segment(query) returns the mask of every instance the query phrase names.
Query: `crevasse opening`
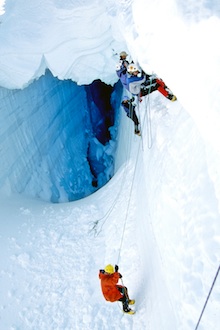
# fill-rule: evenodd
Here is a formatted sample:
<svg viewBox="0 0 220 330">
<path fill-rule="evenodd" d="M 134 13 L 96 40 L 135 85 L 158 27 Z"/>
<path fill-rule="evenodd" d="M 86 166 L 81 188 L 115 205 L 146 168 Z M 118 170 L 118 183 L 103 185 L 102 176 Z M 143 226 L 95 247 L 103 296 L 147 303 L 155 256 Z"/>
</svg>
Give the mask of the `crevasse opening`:
<svg viewBox="0 0 220 330">
<path fill-rule="evenodd" d="M 0 93 L 1 121 L 0 138 L 2 169 L 0 176 L 0 187 L 9 190 L 56 203 L 76 200 L 89 195 L 107 183 L 114 173 L 114 158 L 116 149 L 120 102 L 122 90 L 121 83 L 117 83 L 113 86 L 107 85 L 99 80 L 93 81 L 92 84 L 79 86 L 71 80 L 60 80 L 54 76 L 47 70 L 45 74 L 22 90 L 10 90 L 0 87 Z"/>
</svg>

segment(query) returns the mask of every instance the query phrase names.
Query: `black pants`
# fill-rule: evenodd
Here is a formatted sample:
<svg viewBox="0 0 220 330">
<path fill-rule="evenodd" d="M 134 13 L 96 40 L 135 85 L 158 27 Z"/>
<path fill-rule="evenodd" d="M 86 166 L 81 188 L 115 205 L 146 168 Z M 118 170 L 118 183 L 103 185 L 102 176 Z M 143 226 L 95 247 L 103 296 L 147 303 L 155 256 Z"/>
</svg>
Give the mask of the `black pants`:
<svg viewBox="0 0 220 330">
<path fill-rule="evenodd" d="M 121 301 L 123 306 L 123 310 L 127 311 L 125 310 L 129 309 L 129 299 L 127 289 L 126 287 L 118 287 L 118 290 L 123 294 L 122 298 L 119 299 L 119 301 Z"/>
<path fill-rule="evenodd" d="M 141 89 L 140 95 L 143 96 L 147 95 L 157 90 L 158 89 L 158 85 L 157 83 L 153 85 L 151 84 L 143 86 Z"/>
<path fill-rule="evenodd" d="M 131 109 L 127 115 L 131 120 L 132 118 L 133 123 L 134 121 L 135 126 L 138 126 L 139 124 L 138 118 L 134 109 Z"/>
<path fill-rule="evenodd" d="M 134 122 L 135 126 L 138 126 L 139 124 L 138 118 L 135 111 L 135 105 L 132 104 L 131 100 L 128 101 L 130 102 L 122 102 L 123 107 L 126 108 L 126 112 L 128 117 Z"/>
</svg>

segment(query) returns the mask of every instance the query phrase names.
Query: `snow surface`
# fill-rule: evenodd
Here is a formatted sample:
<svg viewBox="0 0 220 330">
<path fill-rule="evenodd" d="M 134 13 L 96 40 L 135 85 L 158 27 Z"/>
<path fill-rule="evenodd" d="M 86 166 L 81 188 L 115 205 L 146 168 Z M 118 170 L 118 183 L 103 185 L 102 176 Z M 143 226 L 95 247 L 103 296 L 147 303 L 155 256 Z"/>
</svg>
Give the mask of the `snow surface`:
<svg viewBox="0 0 220 330">
<path fill-rule="evenodd" d="M 122 113 L 118 138 L 115 175 L 104 187 L 88 197 L 72 203 L 52 204 L 20 195 L 13 194 L 9 183 L 1 186 L 0 257 L 0 321 L 1 329 L 84 329 L 117 329 L 188 330 L 195 328 L 219 265 L 220 253 L 220 148 L 219 142 L 220 122 L 219 114 L 220 94 L 218 74 L 220 66 L 220 53 L 218 37 L 220 30 L 220 1 L 182 1 L 166 0 L 90 1 L 89 5 L 84 1 L 38 1 L 6 0 L 6 13 L 0 17 L 0 87 L 9 89 L 23 88 L 42 75 L 47 66 L 59 79 L 71 79 L 79 84 L 89 84 L 95 79 L 100 79 L 108 84 L 113 84 L 118 80 L 113 69 L 118 58 L 114 54 L 125 49 L 146 71 L 158 73 L 177 96 L 179 101 L 171 103 L 156 92 L 138 106 L 142 127 L 142 138 L 134 136 L 132 122 Z M 101 293 L 97 271 L 108 263 L 117 263 L 131 297 L 136 299 L 136 314 L 132 316 L 123 314 L 119 303 L 112 304 L 105 301 Z M 218 277 L 199 326 L 200 330 L 213 330 L 219 327 L 220 299 L 220 275 Z M 7 137 L 14 130 L 9 126 L 1 140 L 1 163 L 5 164 L 3 148 L 10 149 L 15 169 L 20 161 Z M 22 136 L 14 135 L 14 145 L 19 142 Z M 1 130 L 7 117 L 1 116 Z"/>
</svg>

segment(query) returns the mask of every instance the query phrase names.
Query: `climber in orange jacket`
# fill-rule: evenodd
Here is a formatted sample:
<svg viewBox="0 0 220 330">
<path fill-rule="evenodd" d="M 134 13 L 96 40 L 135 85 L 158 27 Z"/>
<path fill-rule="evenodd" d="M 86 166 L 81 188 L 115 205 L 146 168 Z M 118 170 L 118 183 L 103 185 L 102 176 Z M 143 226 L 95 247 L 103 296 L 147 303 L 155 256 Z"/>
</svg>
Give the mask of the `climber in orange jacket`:
<svg viewBox="0 0 220 330">
<path fill-rule="evenodd" d="M 101 281 L 101 286 L 103 295 L 107 301 L 111 302 L 120 301 L 122 302 L 124 312 L 129 314 L 133 314 L 135 313 L 131 308 L 130 310 L 129 305 L 135 304 L 135 300 L 130 300 L 129 297 L 127 289 L 125 286 L 117 284 L 119 280 L 123 276 L 118 272 L 118 268 L 119 269 L 117 265 L 115 265 L 115 270 L 114 267 L 110 264 L 103 269 L 105 270 L 100 270 L 99 275 L 99 277 Z"/>
</svg>

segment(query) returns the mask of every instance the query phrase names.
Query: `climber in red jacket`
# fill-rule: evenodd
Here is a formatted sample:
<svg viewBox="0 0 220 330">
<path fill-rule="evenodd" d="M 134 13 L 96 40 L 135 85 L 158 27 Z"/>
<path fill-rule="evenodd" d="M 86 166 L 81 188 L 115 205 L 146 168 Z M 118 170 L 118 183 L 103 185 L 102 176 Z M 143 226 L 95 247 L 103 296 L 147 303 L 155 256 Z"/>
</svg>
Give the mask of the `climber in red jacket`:
<svg viewBox="0 0 220 330">
<path fill-rule="evenodd" d="M 101 284 L 102 292 L 106 300 L 110 302 L 121 301 L 123 306 L 123 311 L 128 314 L 132 314 L 136 313 L 131 309 L 130 310 L 129 305 L 133 305 L 135 302 L 134 300 L 130 300 L 129 297 L 127 289 L 125 286 L 117 284 L 119 279 L 123 276 L 118 272 L 118 268 L 119 269 L 117 265 L 115 265 L 115 270 L 114 267 L 110 264 L 103 269 L 105 270 L 100 270 L 99 275 L 100 281 L 101 279 Z"/>
</svg>

